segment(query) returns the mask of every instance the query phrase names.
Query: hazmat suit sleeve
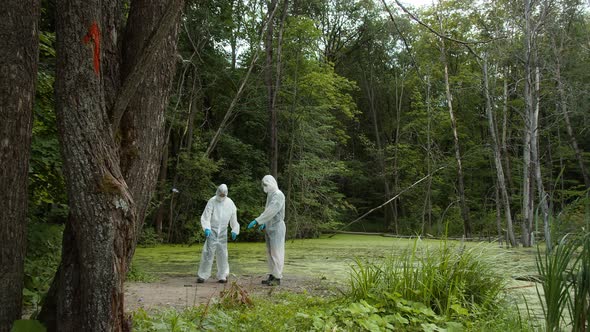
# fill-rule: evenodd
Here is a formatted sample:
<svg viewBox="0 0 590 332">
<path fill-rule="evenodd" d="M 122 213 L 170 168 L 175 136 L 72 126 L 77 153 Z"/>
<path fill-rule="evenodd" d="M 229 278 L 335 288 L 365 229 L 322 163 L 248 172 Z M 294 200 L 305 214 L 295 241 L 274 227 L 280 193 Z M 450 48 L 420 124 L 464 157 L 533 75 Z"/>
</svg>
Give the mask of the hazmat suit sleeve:
<svg viewBox="0 0 590 332">
<path fill-rule="evenodd" d="M 274 216 L 281 210 L 285 202 L 285 198 L 282 192 L 278 191 L 273 194 L 270 201 L 261 215 L 255 219 L 260 225 L 265 224 L 270 221 L 271 221 Z"/>
<path fill-rule="evenodd" d="M 201 223 L 203 230 L 207 229 L 211 229 L 211 219 L 213 211 L 213 203 L 211 199 L 210 199 L 207 204 L 201 216 Z"/>
<path fill-rule="evenodd" d="M 230 219 L 230 223 L 231 231 L 235 233 L 237 235 L 239 235 L 240 230 L 240 226 L 237 220 L 237 210 L 235 206 L 234 204 L 233 209 Z"/>
</svg>

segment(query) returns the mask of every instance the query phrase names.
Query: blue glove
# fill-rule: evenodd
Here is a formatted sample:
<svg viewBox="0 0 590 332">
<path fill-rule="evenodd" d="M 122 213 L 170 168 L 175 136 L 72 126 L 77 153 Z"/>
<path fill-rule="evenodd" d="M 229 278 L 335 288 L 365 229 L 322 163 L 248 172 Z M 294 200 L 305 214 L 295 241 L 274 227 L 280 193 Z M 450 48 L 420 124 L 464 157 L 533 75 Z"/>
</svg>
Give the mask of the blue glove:
<svg viewBox="0 0 590 332">
<path fill-rule="evenodd" d="M 256 226 L 257 222 L 258 221 L 254 220 L 252 221 L 251 221 L 247 227 L 247 229 L 248 229 L 252 228 Z"/>
<path fill-rule="evenodd" d="M 231 237 L 233 241 L 235 241 L 237 237 L 237 234 L 235 232 L 231 232 Z"/>
<path fill-rule="evenodd" d="M 263 231 L 265 229 L 266 225 L 265 224 L 261 224 L 259 228 L 259 231 Z"/>
<path fill-rule="evenodd" d="M 211 232 L 211 230 L 209 229 L 205 229 L 204 233 L 206 238 L 208 238 L 210 236 Z"/>
</svg>

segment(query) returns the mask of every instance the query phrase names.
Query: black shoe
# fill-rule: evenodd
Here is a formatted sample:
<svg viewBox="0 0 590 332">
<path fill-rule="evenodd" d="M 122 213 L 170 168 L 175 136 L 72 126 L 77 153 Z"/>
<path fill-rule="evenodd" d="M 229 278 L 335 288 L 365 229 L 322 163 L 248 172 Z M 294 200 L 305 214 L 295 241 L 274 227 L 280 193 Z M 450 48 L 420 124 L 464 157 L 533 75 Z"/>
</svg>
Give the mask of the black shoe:
<svg viewBox="0 0 590 332">
<path fill-rule="evenodd" d="M 281 279 L 274 278 L 273 280 L 269 280 L 267 284 L 269 286 L 276 286 L 280 285 L 280 281 Z"/>
<path fill-rule="evenodd" d="M 204 283 L 205 280 L 202 278 L 198 277 L 197 279 L 197 283 Z"/>
<path fill-rule="evenodd" d="M 227 280 L 225 279 L 222 279 L 218 280 L 218 283 L 222 283 L 223 284 L 227 283 Z"/>
<path fill-rule="evenodd" d="M 261 283 L 264 284 L 268 284 L 270 281 L 275 279 L 273 275 L 271 274 L 269 274 L 268 278 L 266 280 L 262 280 Z"/>
</svg>

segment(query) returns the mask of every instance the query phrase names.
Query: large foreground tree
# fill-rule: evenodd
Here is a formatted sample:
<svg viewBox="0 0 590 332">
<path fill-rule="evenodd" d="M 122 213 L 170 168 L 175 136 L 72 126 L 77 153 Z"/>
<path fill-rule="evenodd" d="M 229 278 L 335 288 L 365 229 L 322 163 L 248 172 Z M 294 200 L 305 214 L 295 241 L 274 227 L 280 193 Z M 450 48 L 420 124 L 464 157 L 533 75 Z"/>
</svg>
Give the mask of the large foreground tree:
<svg viewBox="0 0 590 332">
<path fill-rule="evenodd" d="M 115 0 L 58 0 L 56 13 L 57 58 L 55 92 L 56 108 L 70 211 L 64 234 L 61 262 L 39 317 L 50 331 L 126 331 L 131 329 L 130 323 L 124 312 L 124 279 L 130 263 L 148 204 L 155 187 L 163 143 L 164 114 L 175 69 L 178 24 L 183 0 L 132 0 L 126 14 L 123 2 Z"/>
<path fill-rule="evenodd" d="M 21 318 L 22 302 L 23 268 L 26 243 L 26 215 L 28 198 L 27 190 L 32 121 L 32 112 L 37 74 L 38 50 L 39 41 L 38 37 L 39 1 L 27 0 L 9 0 L 3 2 L 0 12 L 0 220 L 0 332 L 9 331 L 13 321 Z"/>
</svg>

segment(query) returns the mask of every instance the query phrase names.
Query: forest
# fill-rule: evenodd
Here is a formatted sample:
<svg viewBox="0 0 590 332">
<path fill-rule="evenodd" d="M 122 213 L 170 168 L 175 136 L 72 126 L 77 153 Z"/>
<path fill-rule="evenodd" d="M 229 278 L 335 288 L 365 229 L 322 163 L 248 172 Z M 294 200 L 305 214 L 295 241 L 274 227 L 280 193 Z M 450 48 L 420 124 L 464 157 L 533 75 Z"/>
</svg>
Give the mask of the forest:
<svg viewBox="0 0 590 332">
<path fill-rule="evenodd" d="M 0 12 L 0 238 L 1 244 L 0 331 L 56 331 L 189 331 L 222 329 L 212 317 L 235 317 L 230 329 L 245 330 L 381 331 L 479 331 L 484 321 L 519 322 L 509 326 L 490 323 L 489 330 L 550 331 L 587 331 L 590 317 L 590 234 L 590 2 L 579 0 L 440 0 L 420 3 L 400 0 L 40 0 L 6 0 Z M 285 197 L 287 264 L 303 242 L 334 253 L 344 249 L 353 266 L 335 278 L 345 290 L 347 306 L 335 307 L 329 296 L 297 293 L 287 286 L 285 298 L 262 298 L 256 307 L 271 311 L 284 300 L 311 311 L 286 312 L 284 327 L 238 323 L 251 298 L 227 307 L 195 306 L 173 317 L 201 323 L 179 327 L 150 325 L 158 314 L 127 308 L 126 284 L 170 277 L 170 273 L 148 270 L 166 250 L 195 249 L 190 256 L 177 256 L 196 264 L 204 238 L 200 216 L 219 184 L 227 184 L 242 230 L 236 243 L 230 243 L 230 265 L 241 277 L 262 272 L 248 270 L 244 251 L 263 257 L 263 233 L 245 227 L 262 212 L 266 200 L 260 181 L 267 173 L 275 177 Z M 480 303 L 453 301 L 451 295 L 421 299 L 398 283 L 399 264 L 386 259 L 392 246 L 382 238 L 405 243 L 410 253 L 396 253 L 397 261 L 437 269 L 442 265 L 411 254 L 431 252 L 420 241 L 436 241 L 441 262 L 454 261 L 449 249 L 476 250 L 482 242 L 498 255 L 521 253 L 528 258 L 526 275 L 542 275 L 534 281 L 542 310 L 538 318 L 528 313 L 516 318 L 498 310 L 502 281 L 479 280 L 472 286 L 495 289 L 495 294 L 457 295 L 455 299 L 488 298 Z M 460 261 L 474 259 L 472 268 L 487 271 L 476 256 L 458 256 Z M 244 296 L 245 284 L 237 282 L 225 289 Z M 547 288 L 551 272 L 565 291 Z M 351 247 L 331 247 L 333 235 Z M 401 286 L 384 298 L 380 288 Z M 428 276 L 427 272 L 406 275 L 409 281 Z M 319 276 L 301 271 L 301 280 L 313 280 Z M 491 263 L 499 269 L 512 255 Z M 377 254 L 363 251 L 374 242 Z M 181 273 L 194 276 L 196 265 Z M 260 292 L 250 290 L 255 303 Z"/>
</svg>

